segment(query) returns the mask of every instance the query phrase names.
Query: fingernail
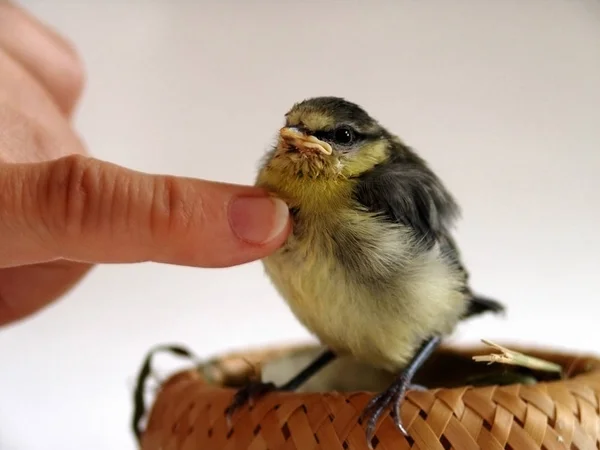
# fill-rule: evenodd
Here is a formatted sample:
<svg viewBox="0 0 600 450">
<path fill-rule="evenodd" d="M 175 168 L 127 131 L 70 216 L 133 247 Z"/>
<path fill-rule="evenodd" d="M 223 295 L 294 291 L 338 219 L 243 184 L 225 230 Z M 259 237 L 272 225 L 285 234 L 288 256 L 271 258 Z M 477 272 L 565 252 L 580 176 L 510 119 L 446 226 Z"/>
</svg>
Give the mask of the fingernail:
<svg viewBox="0 0 600 450">
<path fill-rule="evenodd" d="M 289 219 L 289 210 L 287 204 L 280 199 L 268 197 L 238 197 L 230 204 L 229 215 L 230 224 L 235 234 L 241 239 L 254 244 L 260 244 L 265 243 L 276 237 L 283 231 L 287 224 Z"/>
</svg>

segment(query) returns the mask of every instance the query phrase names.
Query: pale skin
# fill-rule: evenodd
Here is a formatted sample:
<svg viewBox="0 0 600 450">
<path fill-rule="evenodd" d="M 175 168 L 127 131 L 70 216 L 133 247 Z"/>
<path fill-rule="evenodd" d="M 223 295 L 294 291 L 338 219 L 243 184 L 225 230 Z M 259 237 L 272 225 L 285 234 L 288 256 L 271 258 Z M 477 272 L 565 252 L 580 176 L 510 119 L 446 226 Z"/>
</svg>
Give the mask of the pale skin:
<svg viewBox="0 0 600 450">
<path fill-rule="evenodd" d="M 0 1 L 0 326 L 12 323 L 30 316 L 65 294 L 98 263 L 133 263 L 147 261 L 198 267 L 227 267 L 259 259 L 269 255 L 283 244 L 292 228 L 286 204 L 271 196 L 263 189 L 174 176 L 141 173 L 91 157 L 71 123 L 74 112 L 84 88 L 84 67 L 74 48 L 66 39 L 14 3 Z"/>
</svg>

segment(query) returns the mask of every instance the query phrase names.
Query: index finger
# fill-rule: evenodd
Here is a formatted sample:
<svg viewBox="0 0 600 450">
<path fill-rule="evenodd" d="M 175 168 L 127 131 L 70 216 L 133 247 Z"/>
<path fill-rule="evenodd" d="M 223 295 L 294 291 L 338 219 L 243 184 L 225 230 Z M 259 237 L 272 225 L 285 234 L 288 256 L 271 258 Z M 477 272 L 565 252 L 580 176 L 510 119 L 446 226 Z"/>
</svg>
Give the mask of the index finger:
<svg viewBox="0 0 600 450">
<path fill-rule="evenodd" d="M 291 225 L 287 204 L 259 188 L 227 184 L 195 179 L 141 173 L 96 159 L 74 155 L 43 163 L 0 165 L 0 267 L 14 266 L 61 259 L 91 263 L 127 263 L 147 261 L 202 267 L 221 267 L 235 265 L 266 257 L 286 241 Z"/>
</svg>

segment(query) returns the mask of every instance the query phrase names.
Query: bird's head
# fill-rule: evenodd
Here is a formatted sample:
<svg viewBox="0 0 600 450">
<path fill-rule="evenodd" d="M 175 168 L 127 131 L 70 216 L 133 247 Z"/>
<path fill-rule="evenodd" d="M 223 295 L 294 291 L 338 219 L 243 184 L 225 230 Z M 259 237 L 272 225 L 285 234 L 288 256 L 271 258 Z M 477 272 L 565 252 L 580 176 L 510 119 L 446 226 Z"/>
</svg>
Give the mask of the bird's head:
<svg viewBox="0 0 600 450">
<path fill-rule="evenodd" d="M 265 169 L 277 173 L 282 177 L 292 178 L 329 180 L 339 178 L 351 178 L 369 170 L 386 158 L 387 150 L 393 138 L 382 126 L 358 105 L 337 97 L 315 97 L 295 104 L 285 115 L 285 125 L 280 129 L 276 146 L 269 154 L 264 164 Z"/>
</svg>

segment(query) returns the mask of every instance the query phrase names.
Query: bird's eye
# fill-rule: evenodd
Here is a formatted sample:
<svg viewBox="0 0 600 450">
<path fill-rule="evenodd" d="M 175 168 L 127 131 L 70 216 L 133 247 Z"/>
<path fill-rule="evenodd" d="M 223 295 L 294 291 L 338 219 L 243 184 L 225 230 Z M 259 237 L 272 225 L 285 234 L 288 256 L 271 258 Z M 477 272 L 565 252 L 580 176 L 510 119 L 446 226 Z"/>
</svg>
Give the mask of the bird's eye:
<svg viewBox="0 0 600 450">
<path fill-rule="evenodd" d="M 340 127 L 334 131 L 333 137 L 335 142 L 342 145 L 348 145 L 354 142 L 355 138 L 355 134 L 353 130 L 347 127 Z"/>
</svg>

